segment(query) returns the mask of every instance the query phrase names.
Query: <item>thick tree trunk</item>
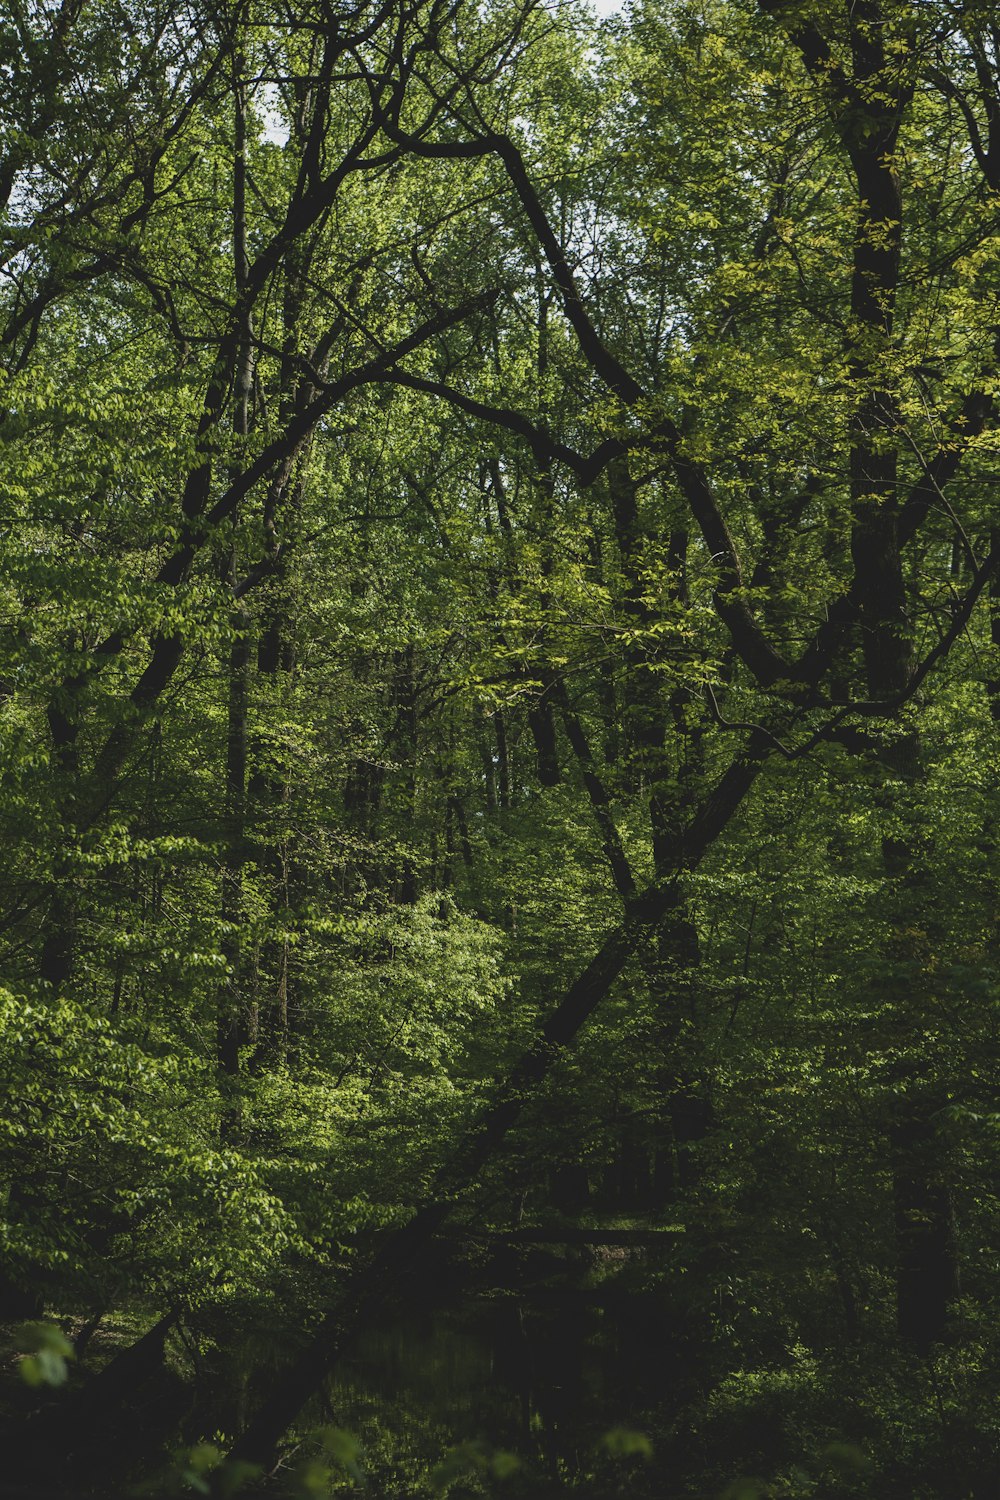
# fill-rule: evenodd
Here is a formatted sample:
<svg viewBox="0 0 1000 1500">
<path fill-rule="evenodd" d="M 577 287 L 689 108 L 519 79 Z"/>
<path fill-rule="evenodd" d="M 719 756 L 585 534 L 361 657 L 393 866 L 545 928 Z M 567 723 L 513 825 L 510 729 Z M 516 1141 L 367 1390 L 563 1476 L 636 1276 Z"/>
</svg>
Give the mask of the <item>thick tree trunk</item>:
<svg viewBox="0 0 1000 1500">
<path fill-rule="evenodd" d="M 851 367 L 860 395 L 851 426 L 850 474 L 853 516 L 852 548 L 867 687 L 871 698 L 890 700 L 905 693 L 913 670 L 912 624 L 908 616 L 899 540 L 898 403 L 892 390 L 878 385 L 893 332 L 900 266 L 903 207 L 895 154 L 906 94 L 897 62 L 884 51 L 885 21 L 880 0 L 864 0 L 854 8 L 851 31 L 855 86 L 864 102 L 865 131 L 848 121 L 845 145 L 854 168 L 858 194 L 852 281 L 852 313 L 860 329 Z M 958 1279 L 950 1202 L 935 1134 L 932 1108 L 918 1082 L 920 1039 L 912 1019 L 913 1001 L 908 995 L 897 1001 L 904 1065 L 889 1135 L 895 1232 L 897 1328 L 901 1338 L 922 1352 L 941 1336 Z M 905 929 L 911 916 L 906 907 L 920 879 L 911 866 L 920 856 L 905 836 L 884 841 L 883 862 L 895 922 Z M 915 735 L 903 731 L 882 752 L 886 774 L 896 786 L 911 794 L 922 778 L 920 747 Z"/>
<path fill-rule="evenodd" d="M 558 785 L 561 779 L 555 724 L 552 706 L 551 684 L 546 684 L 528 712 L 528 723 L 535 744 L 538 781 L 544 787 L 553 787 Z"/>
</svg>

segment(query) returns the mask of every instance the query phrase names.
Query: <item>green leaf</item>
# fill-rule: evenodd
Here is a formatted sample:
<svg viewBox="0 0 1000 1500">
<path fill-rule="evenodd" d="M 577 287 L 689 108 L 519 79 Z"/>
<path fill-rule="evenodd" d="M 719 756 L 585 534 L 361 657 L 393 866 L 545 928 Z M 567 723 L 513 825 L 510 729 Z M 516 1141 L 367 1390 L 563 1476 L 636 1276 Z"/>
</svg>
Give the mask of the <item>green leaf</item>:
<svg viewBox="0 0 1000 1500">
<path fill-rule="evenodd" d="M 601 1445 L 612 1457 L 639 1457 L 649 1460 L 653 1455 L 653 1444 L 647 1435 L 638 1431 L 624 1427 L 614 1427 L 604 1434 L 601 1439 Z"/>
<path fill-rule="evenodd" d="M 29 1351 L 20 1361 L 20 1376 L 25 1383 L 33 1387 L 44 1385 L 57 1386 L 64 1384 L 68 1378 L 67 1362 L 75 1357 L 74 1345 L 61 1330 L 52 1325 L 38 1322 L 22 1325 L 17 1334 L 18 1342 Z"/>
<path fill-rule="evenodd" d="M 324 1449 L 329 1458 L 344 1468 L 357 1483 L 362 1484 L 366 1481 L 360 1462 L 363 1450 L 357 1438 L 348 1430 L 336 1427 L 330 1427 L 323 1430 L 320 1434 Z"/>
</svg>

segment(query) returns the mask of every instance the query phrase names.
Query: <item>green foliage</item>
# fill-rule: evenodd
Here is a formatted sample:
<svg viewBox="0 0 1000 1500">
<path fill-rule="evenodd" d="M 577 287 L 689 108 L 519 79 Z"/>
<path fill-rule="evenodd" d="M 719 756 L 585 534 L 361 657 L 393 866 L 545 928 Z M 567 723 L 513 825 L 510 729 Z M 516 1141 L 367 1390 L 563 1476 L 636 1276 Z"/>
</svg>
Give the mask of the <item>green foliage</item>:
<svg viewBox="0 0 1000 1500">
<path fill-rule="evenodd" d="M 502 1480 L 509 1479 L 521 1466 L 516 1455 L 503 1450 L 492 1451 L 483 1443 L 469 1441 L 451 1449 L 430 1473 L 429 1480 L 432 1491 L 436 1494 L 447 1495 L 452 1493 L 456 1482 L 464 1480 L 468 1475 L 480 1475 Z"/>
<path fill-rule="evenodd" d="M 602 1436 L 602 1446 L 611 1456 L 626 1458 L 630 1457 L 653 1458 L 653 1444 L 646 1434 L 618 1426 L 610 1430 Z"/>
<path fill-rule="evenodd" d="M 74 1359 L 73 1345 L 58 1328 L 46 1323 L 27 1323 L 17 1330 L 16 1337 L 19 1344 L 28 1351 L 21 1357 L 19 1366 L 21 1378 L 28 1386 L 59 1386 L 65 1383 L 68 1377 L 67 1361 Z"/>
<path fill-rule="evenodd" d="M 350 18 L 315 0 L 203 8 L 162 0 L 94 0 L 86 5 L 15 4 L 0 27 L 0 832 L 0 1313 L 14 1323 L 33 1310 L 97 1340 L 70 1386 L 99 1391 L 116 1362 L 96 1331 L 107 1314 L 176 1315 L 200 1401 L 225 1327 L 280 1310 L 289 1335 L 338 1299 L 357 1316 L 355 1277 L 420 1209 L 443 1204 L 480 1225 L 684 1224 L 668 1269 L 627 1271 L 684 1304 L 677 1335 L 695 1372 L 683 1422 L 629 1410 L 579 1462 L 579 1483 L 752 1495 L 977 1498 L 996 1453 L 993 1227 L 998 1205 L 998 827 L 997 343 L 998 39 L 990 6 L 883 0 L 836 8 L 771 0 L 640 0 L 603 21 L 578 6 L 361 5 Z M 535 1483 L 520 1453 L 435 1425 L 406 1448 L 377 1413 L 358 1439 L 331 1426 L 298 1476 L 304 1493 L 382 1482 L 456 1495 Z M 247 1411 L 184 1452 L 175 1476 L 199 1494 L 232 1494 L 254 1476 L 223 1457 Z M 70 1345 L 51 1323 L 33 1324 L 12 1404 L 67 1382 Z"/>
<path fill-rule="evenodd" d="M 172 1046 L 169 1037 L 82 1011 L 67 1000 L 44 997 L 30 1004 L 7 993 L 0 998 L 0 1066 L 7 1105 L 3 1125 L 3 1151 L 9 1199 L 4 1226 L 4 1261 L 14 1282 L 25 1285 L 41 1275 L 48 1286 L 100 1302 L 106 1294 L 109 1261 L 117 1282 L 184 1301 L 223 1294 L 278 1259 L 290 1243 L 291 1225 L 286 1211 L 267 1189 L 258 1169 L 241 1154 L 217 1146 L 218 1105 L 204 1087 L 205 1062 Z"/>
</svg>

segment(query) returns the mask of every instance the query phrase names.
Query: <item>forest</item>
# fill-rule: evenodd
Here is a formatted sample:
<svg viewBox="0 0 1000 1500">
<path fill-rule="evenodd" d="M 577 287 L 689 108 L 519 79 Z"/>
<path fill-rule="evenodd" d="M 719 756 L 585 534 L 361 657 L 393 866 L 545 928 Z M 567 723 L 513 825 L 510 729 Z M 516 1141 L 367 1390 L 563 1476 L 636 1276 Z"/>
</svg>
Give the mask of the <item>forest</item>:
<svg viewBox="0 0 1000 1500">
<path fill-rule="evenodd" d="M 1000 1480 L 1000 18 L 993 0 L 628 0 L 621 10 L 574 0 L 3 0 L 0 30 L 0 1495 L 15 1497 L 246 1495 L 529 1500 L 996 1500 Z"/>
</svg>

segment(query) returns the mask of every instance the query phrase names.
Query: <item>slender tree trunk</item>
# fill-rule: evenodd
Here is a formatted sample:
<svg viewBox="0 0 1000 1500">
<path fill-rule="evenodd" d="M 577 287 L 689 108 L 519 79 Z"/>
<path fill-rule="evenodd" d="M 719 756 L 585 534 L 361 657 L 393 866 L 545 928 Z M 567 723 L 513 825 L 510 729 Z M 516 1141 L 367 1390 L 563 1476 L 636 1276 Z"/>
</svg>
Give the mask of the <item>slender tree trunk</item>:
<svg viewBox="0 0 1000 1500">
<path fill-rule="evenodd" d="M 244 919 L 243 887 L 246 843 L 247 697 L 250 647 L 245 622 L 240 615 L 236 622 L 236 634 L 229 653 L 227 746 L 225 776 L 225 846 L 223 858 L 220 915 L 223 926 L 223 951 L 228 973 L 222 985 L 218 1005 L 218 1065 L 223 1098 L 222 1139 L 231 1143 L 239 1138 L 240 1122 L 238 1095 L 241 1044 L 251 1029 L 245 1007 L 242 924 Z"/>
<path fill-rule="evenodd" d="M 399 655 L 396 673 L 397 731 L 403 772 L 402 798 L 406 828 L 404 839 L 411 838 L 417 814 L 418 782 L 418 725 L 417 696 L 414 649 L 412 645 Z M 413 904 L 417 899 L 419 889 L 417 867 L 411 846 L 404 858 L 400 888 L 400 900 L 406 904 Z"/>
<path fill-rule="evenodd" d="M 43 927 L 43 939 L 39 962 L 40 978 L 55 990 L 64 988 L 72 976 L 75 961 L 78 917 L 74 886 L 71 848 L 77 832 L 77 790 L 80 771 L 78 740 L 78 698 L 82 683 L 76 678 L 64 684 L 62 704 L 50 703 L 47 715 L 53 748 L 53 756 L 61 778 L 62 794 L 58 804 L 63 826 L 56 833 L 57 854 L 54 862 L 52 892 Z"/>
<path fill-rule="evenodd" d="M 227 975 L 220 992 L 217 1017 L 217 1060 L 223 1104 L 221 1131 L 223 1141 L 237 1141 L 241 1126 L 238 1092 L 241 1042 L 250 1030 L 244 996 L 244 959 L 242 926 L 244 919 L 244 869 L 246 858 L 247 721 L 250 653 L 249 622 L 240 606 L 234 604 L 232 616 L 233 639 L 229 651 L 224 809 L 225 831 L 220 910 Z M 247 299 L 248 259 L 246 237 L 246 124 L 242 74 L 243 58 L 233 55 L 233 91 L 235 131 L 233 222 L 236 293 L 242 310 L 233 425 L 235 438 L 242 444 L 249 431 L 249 411 L 253 374 L 252 330 Z M 232 538 L 225 576 L 228 587 L 234 590 L 238 576 L 238 514 L 232 518 Z"/>
<path fill-rule="evenodd" d="M 496 783 L 498 808 L 501 813 L 508 812 L 512 804 L 512 782 L 506 720 L 503 709 L 499 708 L 494 711 L 493 721 L 496 749 Z"/>
</svg>

